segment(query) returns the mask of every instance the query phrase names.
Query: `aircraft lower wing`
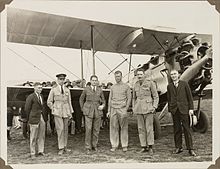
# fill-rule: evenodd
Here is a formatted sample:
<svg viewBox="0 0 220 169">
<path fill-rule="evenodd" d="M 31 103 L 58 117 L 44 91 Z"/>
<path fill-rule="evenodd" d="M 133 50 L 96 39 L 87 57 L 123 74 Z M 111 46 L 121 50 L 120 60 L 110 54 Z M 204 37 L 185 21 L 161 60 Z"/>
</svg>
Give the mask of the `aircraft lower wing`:
<svg viewBox="0 0 220 169">
<path fill-rule="evenodd" d="M 27 96 L 34 92 L 34 88 L 33 87 L 21 86 L 9 86 L 11 87 L 7 87 L 7 106 L 13 106 L 20 107 L 24 106 Z M 79 98 L 83 90 L 84 89 L 78 88 L 72 88 L 70 89 L 72 102 L 79 102 Z M 44 87 L 42 91 L 42 95 L 43 95 L 45 101 L 47 100 L 49 93 L 51 89 L 51 87 Z M 109 93 L 109 89 L 105 89 L 103 90 L 105 98 L 107 101 L 108 99 Z"/>
</svg>

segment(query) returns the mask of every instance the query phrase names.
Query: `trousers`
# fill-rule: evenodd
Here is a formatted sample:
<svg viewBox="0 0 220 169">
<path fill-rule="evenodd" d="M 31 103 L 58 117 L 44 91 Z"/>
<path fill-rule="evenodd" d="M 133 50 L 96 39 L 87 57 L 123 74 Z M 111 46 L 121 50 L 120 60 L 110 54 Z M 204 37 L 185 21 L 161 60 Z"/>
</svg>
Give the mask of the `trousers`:
<svg viewBox="0 0 220 169">
<path fill-rule="evenodd" d="M 192 136 L 190 128 L 189 115 L 190 114 L 183 114 L 178 111 L 180 110 L 177 110 L 175 114 L 172 115 L 173 119 L 174 135 L 175 147 L 178 148 L 182 148 L 182 135 L 184 132 L 185 141 L 187 149 L 189 150 L 193 149 Z"/>
<path fill-rule="evenodd" d="M 138 128 L 139 137 L 140 143 L 142 147 L 146 147 L 148 145 L 153 145 L 154 143 L 154 138 L 153 121 L 153 113 L 150 113 L 146 114 L 137 114 L 137 118 Z"/>
<path fill-rule="evenodd" d="M 126 108 L 111 108 L 110 117 L 110 141 L 113 148 L 117 148 L 119 145 L 119 135 L 120 133 L 120 138 L 122 147 L 128 147 L 128 116 Z"/>
<path fill-rule="evenodd" d="M 41 114 L 41 118 L 39 123 L 37 124 L 30 124 L 30 151 L 31 155 L 35 155 L 36 153 L 36 145 L 38 149 L 38 153 L 43 152 L 44 152 L 45 133 L 45 120 L 44 122 L 43 118 Z"/>
<path fill-rule="evenodd" d="M 55 125 L 57 133 L 58 141 L 58 148 L 61 149 L 62 149 L 67 146 L 68 136 L 68 123 L 69 119 L 67 118 L 57 117 L 59 116 L 54 116 Z"/>
<path fill-rule="evenodd" d="M 87 116 L 85 116 L 85 148 L 88 149 L 92 149 L 92 147 L 96 148 L 97 146 L 99 134 L 101 123 L 101 117 L 91 118 L 90 118 Z"/>
</svg>

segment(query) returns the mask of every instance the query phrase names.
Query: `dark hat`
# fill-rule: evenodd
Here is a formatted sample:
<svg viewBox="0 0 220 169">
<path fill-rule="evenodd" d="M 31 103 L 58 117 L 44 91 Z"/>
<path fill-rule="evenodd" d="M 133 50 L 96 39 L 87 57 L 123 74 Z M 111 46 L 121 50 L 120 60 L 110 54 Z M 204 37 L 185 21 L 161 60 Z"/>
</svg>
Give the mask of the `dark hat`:
<svg viewBox="0 0 220 169">
<path fill-rule="evenodd" d="M 60 73 L 62 74 L 57 74 L 56 76 L 57 78 L 64 77 L 65 79 L 66 75 L 67 74 Z"/>
</svg>

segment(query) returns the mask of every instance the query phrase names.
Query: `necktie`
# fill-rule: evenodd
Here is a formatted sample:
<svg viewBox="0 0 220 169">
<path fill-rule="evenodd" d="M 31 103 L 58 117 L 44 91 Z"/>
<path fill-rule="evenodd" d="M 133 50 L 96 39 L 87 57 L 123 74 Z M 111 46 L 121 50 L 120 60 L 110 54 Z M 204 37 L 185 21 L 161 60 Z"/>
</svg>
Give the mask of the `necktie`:
<svg viewBox="0 0 220 169">
<path fill-rule="evenodd" d="M 63 86 L 61 84 L 61 94 L 64 94 Z"/>
<path fill-rule="evenodd" d="M 142 84 L 142 80 L 140 83 L 140 87 Z"/>
<path fill-rule="evenodd" d="M 40 94 L 38 94 L 38 98 L 41 105 L 42 104 L 41 97 L 40 99 Z"/>
<path fill-rule="evenodd" d="M 93 87 L 93 91 L 95 92 L 95 87 Z"/>
</svg>

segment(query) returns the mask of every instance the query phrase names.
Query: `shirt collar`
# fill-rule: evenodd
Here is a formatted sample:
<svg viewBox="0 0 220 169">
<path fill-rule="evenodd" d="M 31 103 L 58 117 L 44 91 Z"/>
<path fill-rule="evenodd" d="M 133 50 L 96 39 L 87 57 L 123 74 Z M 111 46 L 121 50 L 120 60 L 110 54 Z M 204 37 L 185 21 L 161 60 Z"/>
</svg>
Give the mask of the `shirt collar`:
<svg viewBox="0 0 220 169">
<path fill-rule="evenodd" d="M 140 85 L 144 83 L 144 80 L 140 81 L 139 79 L 138 82 Z"/>
<path fill-rule="evenodd" d="M 175 81 L 173 81 L 174 84 L 178 84 L 179 82 L 179 80 Z"/>
<path fill-rule="evenodd" d="M 39 95 L 36 91 L 35 93 L 37 96 L 38 98 L 40 95 L 40 93 Z"/>
<path fill-rule="evenodd" d="M 118 83 L 115 84 L 119 84 L 119 85 L 124 83 L 121 81 Z"/>
</svg>

